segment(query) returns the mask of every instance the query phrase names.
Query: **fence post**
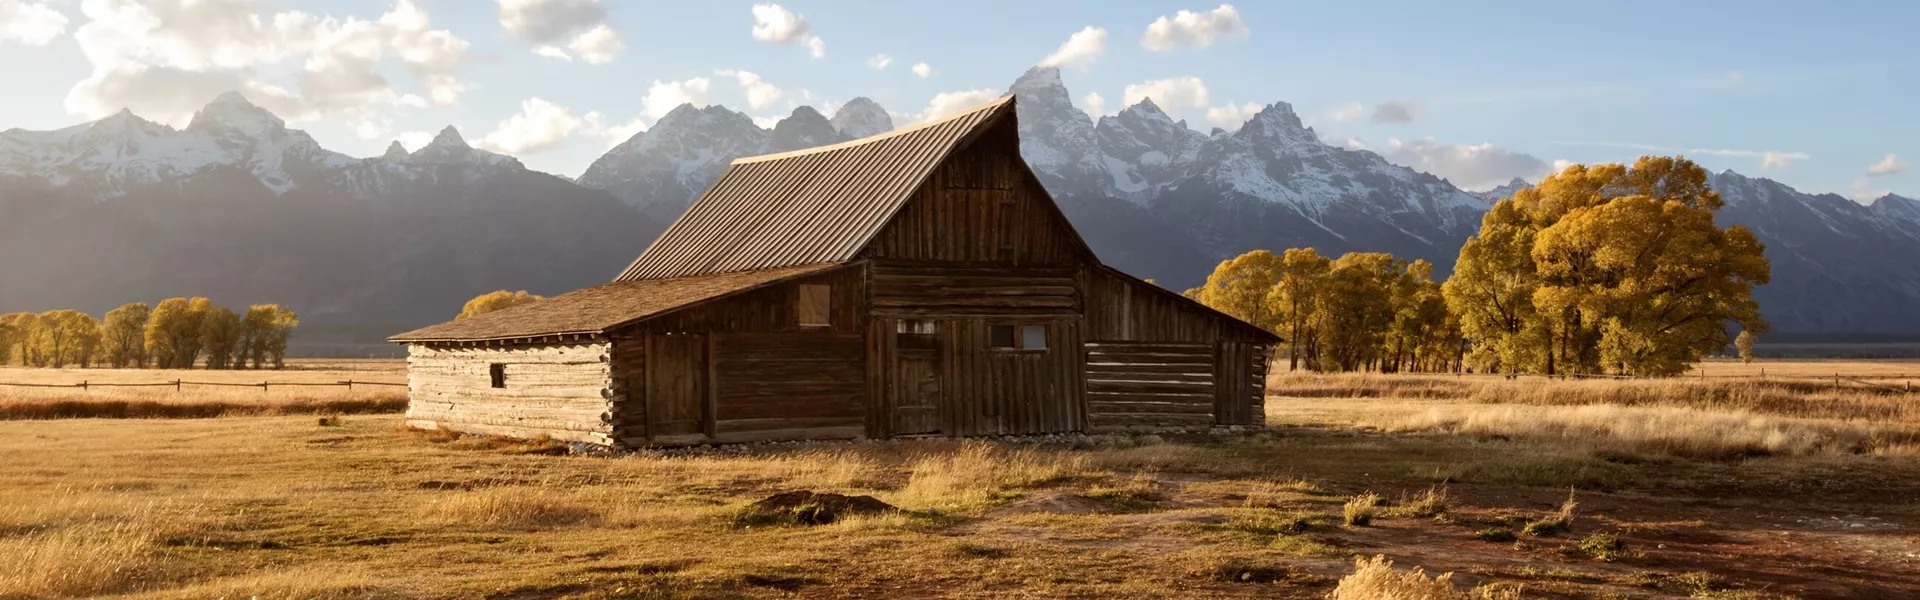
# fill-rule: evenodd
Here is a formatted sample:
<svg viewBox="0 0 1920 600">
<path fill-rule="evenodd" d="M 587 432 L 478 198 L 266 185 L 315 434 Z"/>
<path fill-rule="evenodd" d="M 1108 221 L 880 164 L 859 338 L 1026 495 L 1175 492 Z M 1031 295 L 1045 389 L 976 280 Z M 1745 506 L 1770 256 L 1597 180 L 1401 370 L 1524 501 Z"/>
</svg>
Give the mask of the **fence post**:
<svg viewBox="0 0 1920 600">
<path fill-rule="evenodd" d="M 181 383 L 182 383 L 180 379 L 177 379 L 173 382 L 176 388 L 176 393 L 181 392 Z"/>
<path fill-rule="evenodd" d="M 89 382 L 87 380 L 83 380 L 79 386 L 84 390 L 82 391 L 87 391 L 89 386 L 88 385 Z"/>
<path fill-rule="evenodd" d="M 347 388 L 350 393 L 353 387 L 353 380 L 349 379 L 345 382 Z"/>
<path fill-rule="evenodd" d="M 269 393 L 269 382 L 263 381 L 260 385 L 264 393 Z"/>
</svg>

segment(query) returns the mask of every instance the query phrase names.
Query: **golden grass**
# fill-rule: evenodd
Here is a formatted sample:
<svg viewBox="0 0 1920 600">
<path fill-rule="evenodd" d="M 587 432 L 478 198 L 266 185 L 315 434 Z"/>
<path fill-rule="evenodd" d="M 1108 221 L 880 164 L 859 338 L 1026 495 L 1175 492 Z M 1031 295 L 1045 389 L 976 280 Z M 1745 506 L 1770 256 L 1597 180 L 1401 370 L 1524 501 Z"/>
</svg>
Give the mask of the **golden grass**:
<svg viewBox="0 0 1920 600">
<path fill-rule="evenodd" d="M 1348 526 L 1363 527 L 1371 525 L 1376 515 L 1376 508 L 1381 500 L 1380 496 L 1372 492 L 1365 492 L 1350 498 L 1343 506 L 1343 523 Z"/>
<path fill-rule="evenodd" d="M 404 412 L 407 389 L 401 386 L 268 386 L 265 390 L 257 387 L 201 386 L 187 384 L 177 391 L 172 387 L 21 387 L 0 385 L 0 420 L 91 418 L 211 418 L 215 417 L 308 414 L 368 414 Z M 395 361 L 368 361 L 362 364 L 298 363 L 290 370 L 234 371 L 112 369 L 50 369 L 0 368 L 0 382 L 53 385 L 150 383 L 177 380 L 228 384 L 287 383 L 333 383 L 347 380 L 405 382 L 405 373 L 390 368 Z"/>
<path fill-rule="evenodd" d="M 1521 438 L 1647 454 L 1704 458 L 1728 458 L 1775 455 L 1795 456 L 1861 454 L 1884 455 L 1920 455 L 1920 427 L 1848 421 L 1772 417 L 1739 410 L 1713 411 L 1690 408 L 1595 405 L 1561 407 L 1482 405 L 1448 405 L 1407 413 L 1384 412 L 1355 415 L 1354 424 L 1390 432 L 1439 432 L 1468 436 Z"/>
<path fill-rule="evenodd" d="M 423 521 L 448 526 L 477 525 L 500 528 L 534 528 L 570 525 L 594 520 L 602 516 L 598 510 L 571 493 L 546 486 L 515 486 L 486 488 L 472 491 L 459 492 L 451 496 L 434 499 L 423 507 Z"/>
<path fill-rule="evenodd" d="M 918 457 L 910 467 L 912 475 L 903 489 L 885 497 L 893 504 L 905 508 L 967 511 L 978 509 L 1007 498 L 1004 494 L 1010 490 L 1064 482 L 1091 474 L 1088 458 L 1082 454 L 1052 452 L 1033 449 L 1006 449 L 997 445 L 975 442 L 961 443 L 957 450 Z"/>
<path fill-rule="evenodd" d="M 1419 566 L 1405 572 L 1394 569 L 1392 561 L 1380 555 L 1369 558 L 1356 558 L 1352 572 L 1341 579 L 1329 597 L 1332 600 L 1469 600 L 1473 597 L 1457 590 L 1451 582 L 1451 572 L 1430 578 Z"/>
<path fill-rule="evenodd" d="M 1769 415 L 1810 418 L 1859 419 L 1920 422 L 1920 387 L 1910 393 L 1881 386 L 1802 380 L 1696 379 L 1678 378 L 1662 380 L 1552 379 L 1529 377 L 1513 380 L 1486 376 L 1344 374 L 1281 374 L 1268 377 L 1268 393 L 1287 397 L 1334 399 L 1386 398 L 1471 401 L 1476 403 L 1551 406 L 1607 404 L 1626 406 L 1676 406 L 1715 410 L 1743 410 Z"/>
</svg>

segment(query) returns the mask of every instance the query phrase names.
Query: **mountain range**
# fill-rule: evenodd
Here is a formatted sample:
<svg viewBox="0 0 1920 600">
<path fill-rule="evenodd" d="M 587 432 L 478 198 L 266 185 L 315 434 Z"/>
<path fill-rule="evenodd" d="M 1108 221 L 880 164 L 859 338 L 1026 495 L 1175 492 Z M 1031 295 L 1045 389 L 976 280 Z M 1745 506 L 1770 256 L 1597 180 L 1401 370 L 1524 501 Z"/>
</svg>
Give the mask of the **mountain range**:
<svg viewBox="0 0 1920 600">
<path fill-rule="evenodd" d="M 553 294 L 605 281 L 656 236 L 735 158 L 841 142 L 893 130 L 891 114 L 868 98 L 855 98 L 829 116 L 802 105 L 769 129 L 726 107 L 682 105 L 610 150 L 574 180 L 529 170 L 516 159 L 471 147 L 451 126 L 411 153 L 395 142 L 382 157 L 356 158 L 330 151 L 236 93 L 218 96 L 179 131 L 124 112 L 58 131 L 0 131 L 0 254 L 0 312 L 71 307 L 97 313 L 122 302 L 196 293 L 226 304 L 278 301 L 302 312 L 308 322 L 367 328 L 362 338 L 444 319 L 470 296 L 501 287 Z M 1314 246 L 1327 255 L 1362 249 L 1428 259 L 1444 274 L 1491 204 L 1527 184 L 1524 180 L 1475 194 L 1434 176 L 1390 163 L 1376 153 L 1326 144 L 1285 102 L 1267 105 L 1235 131 L 1198 132 L 1147 99 L 1096 120 L 1074 106 L 1056 68 L 1034 68 L 1014 81 L 1024 157 L 1089 243 L 1111 264 L 1178 289 L 1196 285 L 1217 261 L 1250 249 Z M 1775 279 L 1756 293 L 1776 331 L 1920 333 L 1920 201 L 1891 195 L 1863 205 L 1833 194 L 1804 194 L 1774 181 L 1728 172 L 1710 180 L 1727 201 L 1719 220 L 1749 226 L 1767 244 Z"/>
</svg>

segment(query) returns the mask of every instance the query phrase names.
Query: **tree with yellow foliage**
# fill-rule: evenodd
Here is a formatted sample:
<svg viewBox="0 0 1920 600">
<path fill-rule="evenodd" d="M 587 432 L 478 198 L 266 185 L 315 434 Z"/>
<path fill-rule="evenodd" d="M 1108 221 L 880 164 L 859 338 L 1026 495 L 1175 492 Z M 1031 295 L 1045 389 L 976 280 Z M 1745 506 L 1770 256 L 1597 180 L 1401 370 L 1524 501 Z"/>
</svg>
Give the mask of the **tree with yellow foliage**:
<svg viewBox="0 0 1920 600">
<path fill-rule="evenodd" d="M 1267 302 L 1276 314 L 1279 325 L 1275 332 L 1287 340 L 1289 347 L 1289 370 L 1298 370 L 1302 357 L 1318 357 L 1319 338 L 1313 326 L 1319 306 L 1318 292 L 1323 287 L 1332 262 L 1312 248 L 1284 250 L 1280 260 L 1280 273 L 1275 284 L 1267 294 Z M 1314 364 L 1309 360 L 1309 369 Z"/>
<path fill-rule="evenodd" d="M 1495 205 L 1483 221 L 1482 230 L 1464 245 L 1454 276 L 1444 285 L 1449 307 L 1460 315 L 1462 330 L 1477 343 L 1476 363 L 1508 372 L 1589 373 L 1605 370 L 1623 374 L 1661 376 L 1682 373 L 1706 353 L 1722 351 L 1729 343 L 1728 322 L 1758 334 L 1767 328 L 1751 296 L 1752 286 L 1767 283 L 1771 273 L 1760 244 L 1745 227 L 1718 228 L 1712 214 L 1722 205 L 1718 194 L 1707 187 L 1705 170 L 1683 158 L 1643 157 L 1630 168 L 1622 165 L 1573 166 Z"/>
<path fill-rule="evenodd" d="M 1202 286 L 1188 291 L 1186 295 L 1222 312 L 1264 329 L 1273 330 L 1278 323 L 1277 316 L 1268 298 L 1280 275 L 1281 259 L 1266 250 L 1255 250 L 1220 263 Z"/>
<path fill-rule="evenodd" d="M 152 308 L 147 303 L 129 303 L 107 312 L 101 325 L 103 359 L 114 368 L 142 367 L 146 365 L 146 347 L 144 337 L 144 330 Z"/>
<path fill-rule="evenodd" d="M 240 316 L 230 309 L 219 307 L 211 310 L 203 319 L 199 335 L 205 349 L 206 356 L 205 367 L 212 370 L 231 369 L 235 357 L 242 325 Z"/>
<path fill-rule="evenodd" d="M 498 290 L 474 297 L 464 304 L 462 311 L 454 318 L 458 320 L 521 305 L 541 301 L 543 297 L 529 293 L 523 290 L 517 291 Z"/>
<path fill-rule="evenodd" d="M 197 297 L 192 299 L 172 298 L 161 301 L 152 311 L 145 330 L 146 346 L 157 368 L 178 369 L 191 369 L 197 361 L 203 345 L 200 335 L 202 323 L 213 306 L 207 298 Z"/>
</svg>

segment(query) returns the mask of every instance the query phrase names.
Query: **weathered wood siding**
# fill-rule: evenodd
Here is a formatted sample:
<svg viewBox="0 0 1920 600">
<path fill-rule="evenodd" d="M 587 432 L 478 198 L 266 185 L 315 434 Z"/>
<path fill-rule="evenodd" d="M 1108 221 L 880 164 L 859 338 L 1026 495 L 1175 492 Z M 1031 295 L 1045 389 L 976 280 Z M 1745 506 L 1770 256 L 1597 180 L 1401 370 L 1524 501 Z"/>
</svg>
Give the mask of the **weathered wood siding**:
<svg viewBox="0 0 1920 600">
<path fill-rule="evenodd" d="M 1216 408 L 1216 365 L 1214 344 L 1201 342 L 1150 342 L 1090 341 L 1085 344 L 1087 359 L 1087 391 L 1090 425 L 1096 432 L 1134 428 L 1195 427 L 1214 424 Z"/>
<path fill-rule="evenodd" d="M 924 399 L 926 382 L 918 374 L 917 358 L 897 330 L 899 320 L 877 318 L 868 338 L 870 351 L 884 358 L 869 375 L 872 403 L 869 435 L 881 437 L 912 434 L 969 435 L 1021 434 L 1084 431 L 1086 424 L 1078 316 L 1046 317 L 956 317 L 931 319 L 936 331 L 929 341 L 935 354 L 937 402 L 932 415 L 921 415 L 914 401 Z M 1042 350 L 990 348 L 989 328 L 995 324 L 1046 326 L 1048 347 Z M 896 431 L 904 425 L 913 429 Z"/>
<path fill-rule="evenodd" d="M 405 422 L 411 427 L 426 429 L 444 428 L 458 432 L 533 438 L 544 435 L 555 439 L 610 444 L 612 431 L 608 413 L 612 396 L 610 346 L 605 341 L 566 344 L 486 347 L 417 344 L 409 345 L 408 372 L 410 399 Z M 506 378 L 504 388 L 493 388 L 489 370 L 493 364 L 501 364 Z"/>
<path fill-rule="evenodd" d="M 865 288 L 863 267 L 853 266 L 661 315 L 613 332 L 615 375 L 621 382 L 616 414 L 617 437 L 627 446 L 803 439 L 859 438 L 867 430 L 864 337 Z M 801 326 L 798 321 L 801 285 L 831 285 L 828 326 Z"/>
<path fill-rule="evenodd" d="M 877 316 L 919 318 L 964 315 L 976 316 L 995 315 L 1078 315 L 1081 303 L 1077 270 L 1070 268 L 956 266 L 920 263 L 888 262 L 873 263 L 871 285 L 873 314 Z"/>
<path fill-rule="evenodd" d="M 910 261 L 935 261 L 1003 266 L 1075 266 L 1086 251 L 1030 170 L 1017 158 L 1017 128 L 1010 119 L 984 133 L 981 138 L 939 167 L 865 250 L 865 257 Z"/>
<path fill-rule="evenodd" d="M 1087 271 L 1086 306 L 1089 413 L 1095 430 L 1218 425 L 1254 425 L 1264 423 L 1264 384 L 1267 354 L 1265 345 L 1250 329 L 1149 284 L 1094 268 Z"/>
</svg>

